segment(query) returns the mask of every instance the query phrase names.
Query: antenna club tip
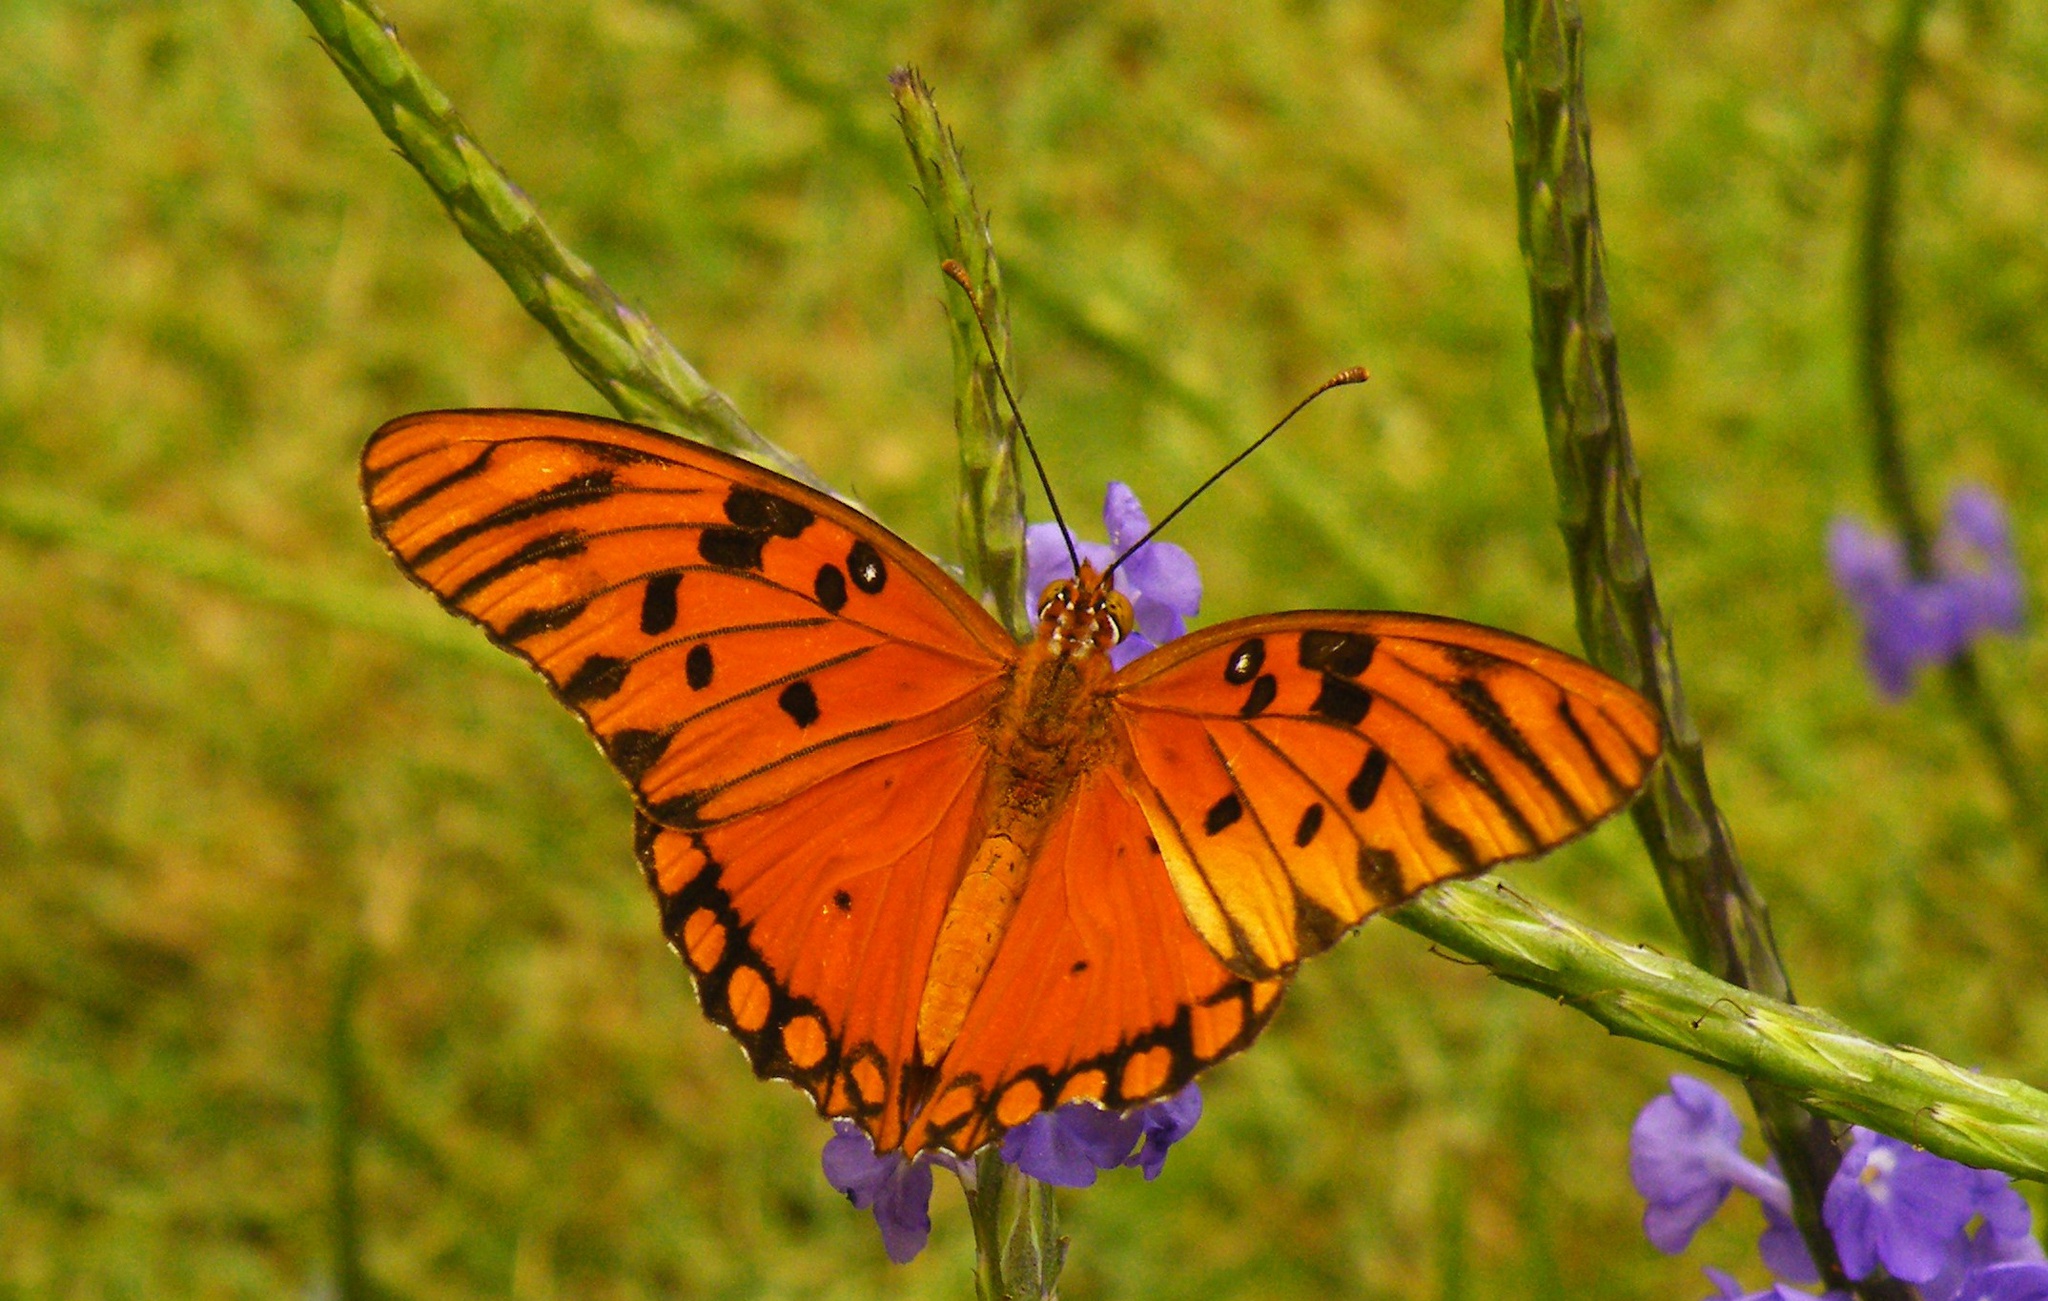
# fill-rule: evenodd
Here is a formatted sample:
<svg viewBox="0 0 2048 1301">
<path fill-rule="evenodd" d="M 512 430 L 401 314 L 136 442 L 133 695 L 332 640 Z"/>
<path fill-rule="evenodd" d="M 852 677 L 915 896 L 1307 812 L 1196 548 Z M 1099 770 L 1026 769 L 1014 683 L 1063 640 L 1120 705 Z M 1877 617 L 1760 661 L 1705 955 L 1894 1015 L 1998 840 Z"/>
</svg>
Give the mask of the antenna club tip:
<svg viewBox="0 0 2048 1301">
<path fill-rule="evenodd" d="M 942 273 L 962 287 L 972 299 L 975 295 L 975 290 L 966 269 L 957 261 L 950 259 L 941 261 L 940 268 Z"/>
<path fill-rule="evenodd" d="M 1362 366 L 1354 366 L 1339 372 L 1331 381 L 1331 386 L 1354 384 L 1368 381 L 1370 377 L 1368 370 Z"/>
</svg>

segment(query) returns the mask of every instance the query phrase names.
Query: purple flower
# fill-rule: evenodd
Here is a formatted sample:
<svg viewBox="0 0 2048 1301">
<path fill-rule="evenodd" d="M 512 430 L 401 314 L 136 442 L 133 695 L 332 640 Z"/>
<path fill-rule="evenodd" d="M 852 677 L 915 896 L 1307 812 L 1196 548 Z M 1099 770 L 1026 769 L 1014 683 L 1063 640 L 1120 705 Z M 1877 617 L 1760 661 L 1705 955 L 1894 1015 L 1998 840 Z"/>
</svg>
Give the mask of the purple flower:
<svg viewBox="0 0 2048 1301">
<path fill-rule="evenodd" d="M 1001 1159 L 1043 1183 L 1072 1188 L 1091 1187 L 1099 1172 L 1127 1165 L 1143 1167 L 1147 1180 L 1155 1178 L 1163 1167 L 1168 1147 L 1188 1135 L 1201 1115 L 1202 1101 L 1198 1086 L 1191 1083 L 1174 1096 L 1120 1115 L 1087 1102 L 1071 1103 L 1033 1117 L 1008 1132 L 1003 1141 Z"/>
<path fill-rule="evenodd" d="M 957 1159 L 943 1153 L 925 1153 L 908 1160 L 899 1152 L 877 1154 L 869 1136 L 848 1120 L 834 1120 L 835 1136 L 824 1145 L 821 1164 L 827 1181 L 860 1209 L 871 1210 L 881 1233 L 886 1254 L 893 1263 L 905 1264 L 921 1252 L 930 1234 L 929 1204 L 933 1189 L 932 1166 L 938 1163 L 958 1172 L 962 1167 Z"/>
<path fill-rule="evenodd" d="M 1191 1082 L 1173 1096 L 1141 1108 L 1136 1113 L 1143 1127 L 1143 1142 L 1141 1147 L 1124 1160 L 1125 1165 L 1141 1167 L 1148 1181 L 1156 1179 L 1163 1169 L 1168 1149 L 1191 1133 L 1203 1113 L 1203 1097 L 1197 1084 Z"/>
<path fill-rule="evenodd" d="M 1978 1171 L 1919 1150 L 1904 1142 L 1859 1128 L 1823 1200 L 1823 1217 L 1834 1239 L 1845 1270 L 1852 1279 L 1868 1278 L 1880 1265 L 1898 1280 L 1918 1284 L 1934 1280 L 1947 1264 L 1951 1241 L 1959 1236 L 1976 1211 Z"/>
<path fill-rule="evenodd" d="M 1643 1230 L 1655 1247 L 1669 1255 L 1683 1251 L 1699 1228 L 1719 1209 L 1733 1188 L 1739 1187 L 1789 1213 L 1789 1194 L 1781 1178 L 1740 1154 L 1741 1123 L 1723 1096 L 1703 1081 L 1681 1074 L 1670 1077 L 1671 1091 L 1655 1098 L 1639 1112 L 1630 1132 L 1630 1177 L 1647 1202 Z"/>
<path fill-rule="evenodd" d="M 1970 1301 L 1987 1285 L 1985 1278 L 1997 1269 L 2001 1287 L 2018 1287 L 2026 1278 L 2048 1278 L 2048 1259 L 2031 1233 L 2031 1209 L 2002 1172 L 1972 1170 L 1971 1213 L 1958 1238 L 1948 1243 L 1946 1264 L 1940 1274 L 1921 1288 L 1924 1301 Z M 2034 1267 L 2031 1274 L 2006 1268 L 2021 1265 Z M 2015 1291 L 2014 1296 L 2030 1295 Z"/>
<path fill-rule="evenodd" d="M 1865 664 L 1884 695 L 1897 699 L 1909 693 L 1917 667 L 1947 662 L 1987 631 L 2018 631 L 2023 617 L 2023 582 L 2013 553 L 2009 526 L 2002 504 L 1986 490 L 1965 485 L 1952 492 L 1933 556 L 1934 576 L 1916 580 L 1909 573 L 1902 544 L 1894 537 L 1878 534 L 1847 518 L 1838 518 L 1829 531 L 1828 553 L 1834 579 L 1863 621 Z"/>
<path fill-rule="evenodd" d="M 1111 662 L 1119 668 L 1152 648 L 1185 634 L 1185 620 L 1198 612 L 1203 589 L 1196 564 L 1185 550 L 1171 543 L 1148 542 L 1116 571 L 1116 588 L 1131 601 L 1138 625 L 1135 631 L 1111 651 Z M 1109 544 L 1074 541 L 1080 558 L 1102 572 L 1150 529 L 1149 519 L 1130 487 L 1115 480 L 1108 485 L 1103 514 Z M 1034 602 L 1049 584 L 1073 577 L 1073 567 L 1057 523 L 1034 524 L 1026 530 L 1027 596 Z"/>
</svg>

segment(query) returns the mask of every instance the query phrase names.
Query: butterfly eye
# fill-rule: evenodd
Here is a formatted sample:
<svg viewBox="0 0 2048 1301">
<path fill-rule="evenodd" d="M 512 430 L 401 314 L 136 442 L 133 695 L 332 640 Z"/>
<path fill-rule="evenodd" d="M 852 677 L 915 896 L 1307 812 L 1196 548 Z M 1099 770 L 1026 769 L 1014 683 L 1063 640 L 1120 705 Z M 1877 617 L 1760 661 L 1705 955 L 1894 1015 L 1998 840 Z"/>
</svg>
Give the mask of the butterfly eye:
<svg viewBox="0 0 2048 1301">
<path fill-rule="evenodd" d="M 1114 634 L 1113 644 L 1120 643 L 1129 636 L 1135 624 L 1135 615 L 1129 600 L 1120 593 L 1112 591 L 1103 597 L 1099 607 L 1100 613 L 1107 621 Z"/>
<path fill-rule="evenodd" d="M 1048 585 L 1041 595 L 1036 617 L 1042 622 L 1054 617 L 1059 609 L 1071 603 L 1071 591 L 1072 585 L 1070 580 L 1061 580 Z"/>
</svg>

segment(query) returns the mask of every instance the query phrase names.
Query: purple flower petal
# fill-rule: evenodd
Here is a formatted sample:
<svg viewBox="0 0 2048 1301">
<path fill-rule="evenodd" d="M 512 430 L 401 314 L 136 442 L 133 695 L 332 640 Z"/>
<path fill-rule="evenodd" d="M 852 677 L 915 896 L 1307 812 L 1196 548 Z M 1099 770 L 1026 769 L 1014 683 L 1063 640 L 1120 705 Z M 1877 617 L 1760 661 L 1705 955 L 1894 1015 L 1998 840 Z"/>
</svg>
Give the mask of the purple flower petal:
<svg viewBox="0 0 2048 1301">
<path fill-rule="evenodd" d="M 1111 546 L 1120 552 L 1126 549 L 1143 537 L 1151 527 L 1149 518 L 1132 489 L 1122 481 L 1111 481 L 1107 486 L 1103 511 L 1104 522 Z"/>
<path fill-rule="evenodd" d="M 1880 1264 L 1897 1279 L 1916 1284 L 1935 1280 L 1946 1263 L 1950 1241 L 1960 1234 L 1973 1214 L 1976 1171 L 1911 1147 L 1906 1143 L 1857 1127 L 1850 1149 L 1826 1191 L 1822 1216 L 1834 1238 L 1845 1270 L 1853 1280 L 1868 1277 Z"/>
<path fill-rule="evenodd" d="M 1144 1123 L 1137 1115 L 1121 1116 L 1086 1102 L 1075 1102 L 1035 1116 L 1008 1132 L 1001 1147 L 1001 1158 L 1033 1178 L 1056 1186 L 1076 1188 L 1092 1186 L 1099 1171 L 1116 1168 L 1128 1158 L 1144 1133 Z"/>
<path fill-rule="evenodd" d="M 1979 485 L 1963 484 L 1952 489 L 1946 507 L 1944 525 L 1944 538 L 1969 547 L 1989 557 L 2009 557 L 2011 553 L 2011 530 L 2004 506 L 1997 496 Z"/>
<path fill-rule="evenodd" d="M 1805 1242 L 1790 1214 L 1772 1201 L 1766 1200 L 1762 1204 L 1766 1227 L 1758 1241 L 1759 1254 L 1765 1266 L 1779 1279 L 1797 1283 L 1811 1283 L 1820 1281 L 1820 1274 L 1812 1259 Z"/>
<path fill-rule="evenodd" d="M 1647 1201 L 1643 1228 L 1654 1246 L 1669 1255 L 1683 1251 L 1699 1228 L 1717 1211 L 1738 1181 L 1765 1186 L 1775 1182 L 1767 1172 L 1740 1155 L 1741 1123 L 1722 1095 L 1702 1081 L 1685 1075 L 1673 1075 L 1669 1093 L 1659 1095 L 1642 1108 L 1632 1126 L 1630 1140 L 1630 1179 Z"/>
<path fill-rule="evenodd" d="M 1963 1282 L 1953 1301 L 2048 1301 L 2048 1264 L 2036 1262 L 2023 1262 L 1987 1266 L 1972 1271 Z"/>
<path fill-rule="evenodd" d="M 886 1254 L 893 1263 L 905 1264 L 919 1254 L 928 1241 L 930 1230 L 929 1207 L 933 1186 L 929 1153 L 909 1161 L 899 1152 L 877 1155 L 868 1136 L 849 1120 L 834 1121 L 835 1136 L 826 1142 L 821 1160 L 826 1180 L 849 1199 L 857 1209 L 871 1210 L 881 1233 Z"/>
<path fill-rule="evenodd" d="M 1197 1084 L 1191 1082 L 1173 1096 L 1138 1109 L 1133 1115 L 1140 1121 L 1142 1128 L 1142 1146 L 1125 1160 L 1123 1164 L 1140 1167 L 1148 1181 L 1156 1179 L 1163 1169 L 1168 1149 L 1189 1135 L 1199 1121 L 1203 1111 L 1203 1097 Z"/>
</svg>

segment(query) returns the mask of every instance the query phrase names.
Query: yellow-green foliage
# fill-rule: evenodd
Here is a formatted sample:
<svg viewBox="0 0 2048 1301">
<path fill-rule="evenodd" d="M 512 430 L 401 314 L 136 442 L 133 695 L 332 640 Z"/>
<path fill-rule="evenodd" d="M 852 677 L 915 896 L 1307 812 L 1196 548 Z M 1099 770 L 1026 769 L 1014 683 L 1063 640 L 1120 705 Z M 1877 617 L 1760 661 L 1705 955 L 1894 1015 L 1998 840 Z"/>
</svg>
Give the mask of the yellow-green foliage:
<svg viewBox="0 0 2048 1301">
<path fill-rule="evenodd" d="M 956 1191 L 941 1185 L 932 1250 L 902 1270 L 816 1172 L 825 1127 L 700 1018 L 630 860 L 628 800 L 584 735 L 535 682 L 403 635 L 441 615 L 402 582 L 364 530 L 353 465 L 363 436 L 393 414 L 442 405 L 601 407 L 395 157 L 285 0 L 90 5 L 20 0 L 0 12 L 0 505 L 54 492 L 118 521 L 0 538 L 0 1297 L 281 1296 L 330 1286 L 335 999 L 357 955 L 355 1138 L 365 1262 L 378 1284 L 403 1297 L 967 1296 L 971 1248 Z M 1374 383 L 1329 397 L 1180 526 L 1210 583 L 1205 619 L 1299 605 L 1390 606 L 1461 615 L 1576 644 L 1526 346 L 1497 8 L 1487 3 L 698 4 L 687 0 L 391 0 L 410 46 L 559 230 L 767 433 L 932 552 L 948 554 L 954 462 L 942 285 L 892 121 L 886 72 L 918 63 L 960 138 L 1007 264 L 1021 395 L 1070 513 L 1090 517 L 1113 476 L 1161 509 L 1328 372 L 1364 362 Z M 2012 848 L 1998 786 L 1938 690 L 1895 708 L 1876 703 L 1820 555 L 1827 519 L 1872 499 L 1849 361 L 1849 272 L 1861 157 L 1888 3 L 1650 2 L 1590 9 L 1589 90 L 1614 302 L 1659 580 L 1720 794 L 1804 997 L 1875 1033 L 2038 1083 L 2048 1076 L 2045 868 Z M 1623 1169 L 1628 1120 L 1678 1063 L 1376 925 L 1311 966 L 1261 1044 L 1209 1078 L 1209 1118 L 1154 1185 L 1123 1174 L 1066 1200 L 1067 1297 L 1685 1297 L 1709 1260 L 1756 1277 L 1753 1207 L 1736 1208 L 1681 1262 L 1651 1252 Z M 1904 176 L 1900 380 L 1914 456 L 1932 495 L 1960 477 L 1990 483 L 2014 505 L 2022 562 L 2048 556 L 2048 19 L 2037 5 L 1969 3 L 1936 10 Z M 1613 933 L 1676 947 L 1654 877 L 1624 824 L 1511 879 Z M 2038 692 L 2048 657 L 2039 639 L 1991 644 L 1985 671 L 2029 754 L 2048 753 Z M 281 604 L 178 557 L 211 542 L 304 596 Z"/>
</svg>

